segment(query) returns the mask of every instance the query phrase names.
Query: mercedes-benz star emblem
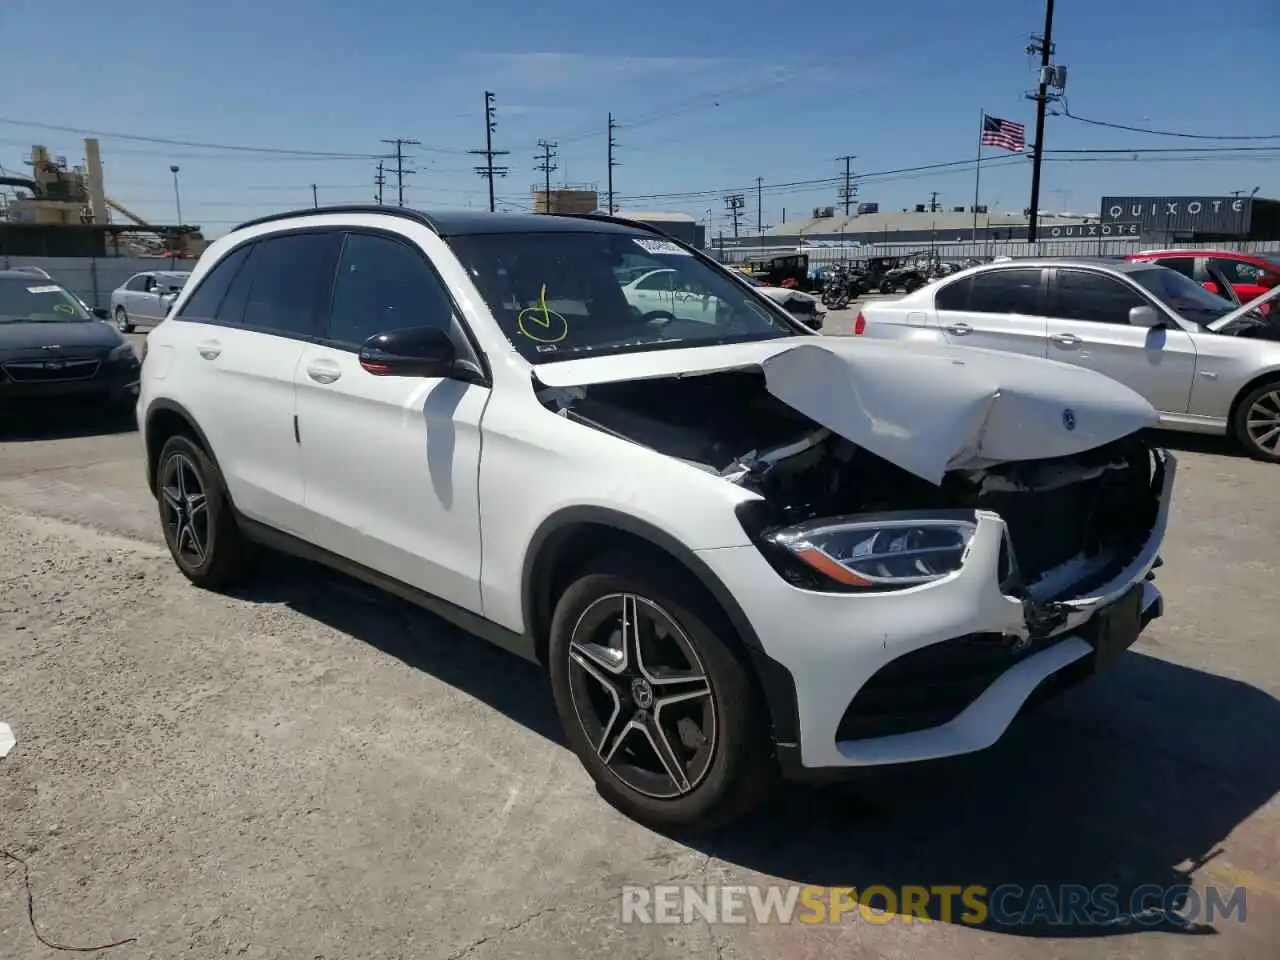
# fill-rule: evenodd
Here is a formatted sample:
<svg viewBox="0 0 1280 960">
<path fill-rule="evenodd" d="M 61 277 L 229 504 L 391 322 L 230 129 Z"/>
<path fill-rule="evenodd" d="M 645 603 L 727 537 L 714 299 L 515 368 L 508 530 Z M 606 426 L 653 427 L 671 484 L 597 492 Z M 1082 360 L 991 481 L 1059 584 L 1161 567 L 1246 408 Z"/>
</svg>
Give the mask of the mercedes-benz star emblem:
<svg viewBox="0 0 1280 960">
<path fill-rule="evenodd" d="M 635 703 L 638 708 L 642 710 L 648 710 L 653 704 L 654 700 L 654 696 L 652 688 L 648 682 L 642 678 L 636 677 L 631 684 L 631 692 Z"/>
<path fill-rule="evenodd" d="M 1066 430 L 1070 431 L 1076 428 L 1077 422 L 1075 412 L 1070 408 L 1064 408 L 1062 415 L 1062 423 Z"/>
</svg>

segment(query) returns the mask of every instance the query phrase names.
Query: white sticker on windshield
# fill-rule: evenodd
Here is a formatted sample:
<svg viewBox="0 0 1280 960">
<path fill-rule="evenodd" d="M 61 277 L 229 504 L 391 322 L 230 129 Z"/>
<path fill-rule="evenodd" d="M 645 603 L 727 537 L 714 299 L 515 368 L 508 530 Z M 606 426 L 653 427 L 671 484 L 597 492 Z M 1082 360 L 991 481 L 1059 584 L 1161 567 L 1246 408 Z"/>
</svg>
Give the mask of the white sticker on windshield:
<svg viewBox="0 0 1280 960">
<path fill-rule="evenodd" d="M 61 288 L 56 285 L 43 285 L 41 286 L 32 286 L 27 288 L 28 292 L 33 294 L 52 293 L 60 292 Z"/>
<path fill-rule="evenodd" d="M 687 250 L 668 240 L 641 238 L 632 238 L 635 243 L 648 253 L 658 255 L 672 255 L 687 256 L 691 255 Z"/>
</svg>

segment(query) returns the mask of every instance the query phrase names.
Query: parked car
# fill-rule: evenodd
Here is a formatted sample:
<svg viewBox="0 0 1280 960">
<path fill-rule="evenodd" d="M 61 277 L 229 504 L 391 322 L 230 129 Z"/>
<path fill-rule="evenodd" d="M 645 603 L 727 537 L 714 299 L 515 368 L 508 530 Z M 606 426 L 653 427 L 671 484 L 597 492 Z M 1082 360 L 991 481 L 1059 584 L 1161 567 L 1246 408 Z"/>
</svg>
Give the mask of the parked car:
<svg viewBox="0 0 1280 960">
<path fill-rule="evenodd" d="M 61 285 L 26 271 L 0 271 L 0 413 L 46 408 L 52 400 L 83 399 L 108 412 L 132 411 L 138 392 L 139 362 L 131 346 L 116 330 L 98 320 L 106 318 L 106 310 L 88 311 L 82 301 Z"/>
<path fill-rule="evenodd" d="M 110 313 L 119 331 L 123 333 L 133 332 L 138 324 L 155 325 L 162 321 L 189 277 L 190 273 L 170 271 L 151 271 L 136 274 L 112 292 L 110 300 Z"/>
<path fill-rule="evenodd" d="M 907 340 L 918 344 L 947 343 L 1054 359 L 1103 373 L 1138 391 L 1160 411 L 1160 425 L 1167 429 L 1234 436 L 1254 458 L 1280 463 L 1280 334 L 1263 309 L 1280 294 L 1280 286 L 1241 307 L 1208 292 L 1188 276 L 1153 263 L 1106 259 L 1028 259 L 978 266 L 898 300 L 867 304 L 855 322 L 855 331 L 869 337 Z"/>
<path fill-rule="evenodd" d="M 9 268 L 9 272 L 23 273 L 47 279 L 52 279 L 52 276 L 43 268 L 36 266 L 13 266 Z"/>
<path fill-rule="evenodd" d="M 1280 258 L 1271 255 L 1245 253 L 1234 251 L 1193 250 L 1142 251 L 1128 256 L 1130 260 L 1156 263 L 1181 273 L 1199 283 L 1212 293 L 1228 293 L 1223 289 L 1222 276 L 1230 283 L 1239 302 L 1244 303 L 1259 297 L 1280 283 Z M 1223 276 L 1215 275 L 1219 270 Z"/>
<path fill-rule="evenodd" d="M 756 288 L 759 292 L 777 303 L 811 329 L 821 330 L 824 324 L 826 312 L 819 297 L 790 287 L 771 286 L 750 275 L 739 272 L 744 281 Z"/>
<path fill-rule="evenodd" d="M 1078 680 L 1125 650 L 1163 606 L 1151 577 L 1166 525 L 1176 464 L 1141 438 L 1157 415 L 1134 391 L 1092 371 L 1038 359 L 817 336 L 706 255 L 642 225 L 601 217 L 419 212 L 389 207 L 344 207 L 279 215 L 245 224 L 210 245 L 168 319 L 149 333 L 137 412 L 164 537 L 178 569 L 196 585 L 216 590 L 249 575 L 251 552 L 268 546 L 308 556 L 415 602 L 545 667 L 567 740 L 606 797 L 636 819 L 658 827 L 708 827 L 749 809 L 781 773 L 800 778 L 967 753 L 995 743 L 1033 692 Z M 693 319 L 668 297 L 634 308 L 623 269 L 640 261 L 675 274 L 664 288 L 699 292 L 715 307 Z"/>
</svg>

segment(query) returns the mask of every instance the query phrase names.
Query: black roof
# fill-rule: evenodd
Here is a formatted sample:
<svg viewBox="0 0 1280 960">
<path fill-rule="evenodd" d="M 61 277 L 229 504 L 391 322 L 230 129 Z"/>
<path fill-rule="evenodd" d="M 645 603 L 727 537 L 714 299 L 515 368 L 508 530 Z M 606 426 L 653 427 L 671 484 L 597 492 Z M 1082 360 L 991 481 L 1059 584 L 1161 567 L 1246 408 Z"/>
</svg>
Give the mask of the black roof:
<svg viewBox="0 0 1280 960">
<path fill-rule="evenodd" d="M 308 208 L 269 215 L 240 224 L 232 231 L 286 219 L 305 218 L 330 214 L 370 214 L 408 218 L 422 224 L 442 237 L 467 235 L 560 232 L 603 232 L 633 234 L 638 232 L 662 234 L 660 230 L 647 224 L 602 215 L 549 215 L 522 213 L 494 213 L 479 211 L 426 211 L 379 205 L 344 205 L 339 206 Z"/>
</svg>

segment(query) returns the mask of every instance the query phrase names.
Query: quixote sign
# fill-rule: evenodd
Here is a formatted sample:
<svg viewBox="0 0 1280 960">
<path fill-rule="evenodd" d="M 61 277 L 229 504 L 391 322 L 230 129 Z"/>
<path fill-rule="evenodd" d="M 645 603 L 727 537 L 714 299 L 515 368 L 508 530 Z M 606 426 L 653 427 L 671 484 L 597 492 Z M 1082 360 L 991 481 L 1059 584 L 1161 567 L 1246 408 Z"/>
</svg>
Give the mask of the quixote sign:
<svg viewBox="0 0 1280 960">
<path fill-rule="evenodd" d="M 1041 234 L 1051 239 L 1113 238 L 1126 237 L 1137 237 L 1141 236 L 1139 220 L 1131 222 L 1115 222 L 1059 225 L 1042 229 Z"/>
<path fill-rule="evenodd" d="M 1244 236 L 1248 234 L 1252 209 L 1252 199 L 1235 197 L 1105 197 L 1101 202 L 1101 224 L 1139 224 L 1139 235 L 1158 233 L 1206 233 Z"/>
</svg>

